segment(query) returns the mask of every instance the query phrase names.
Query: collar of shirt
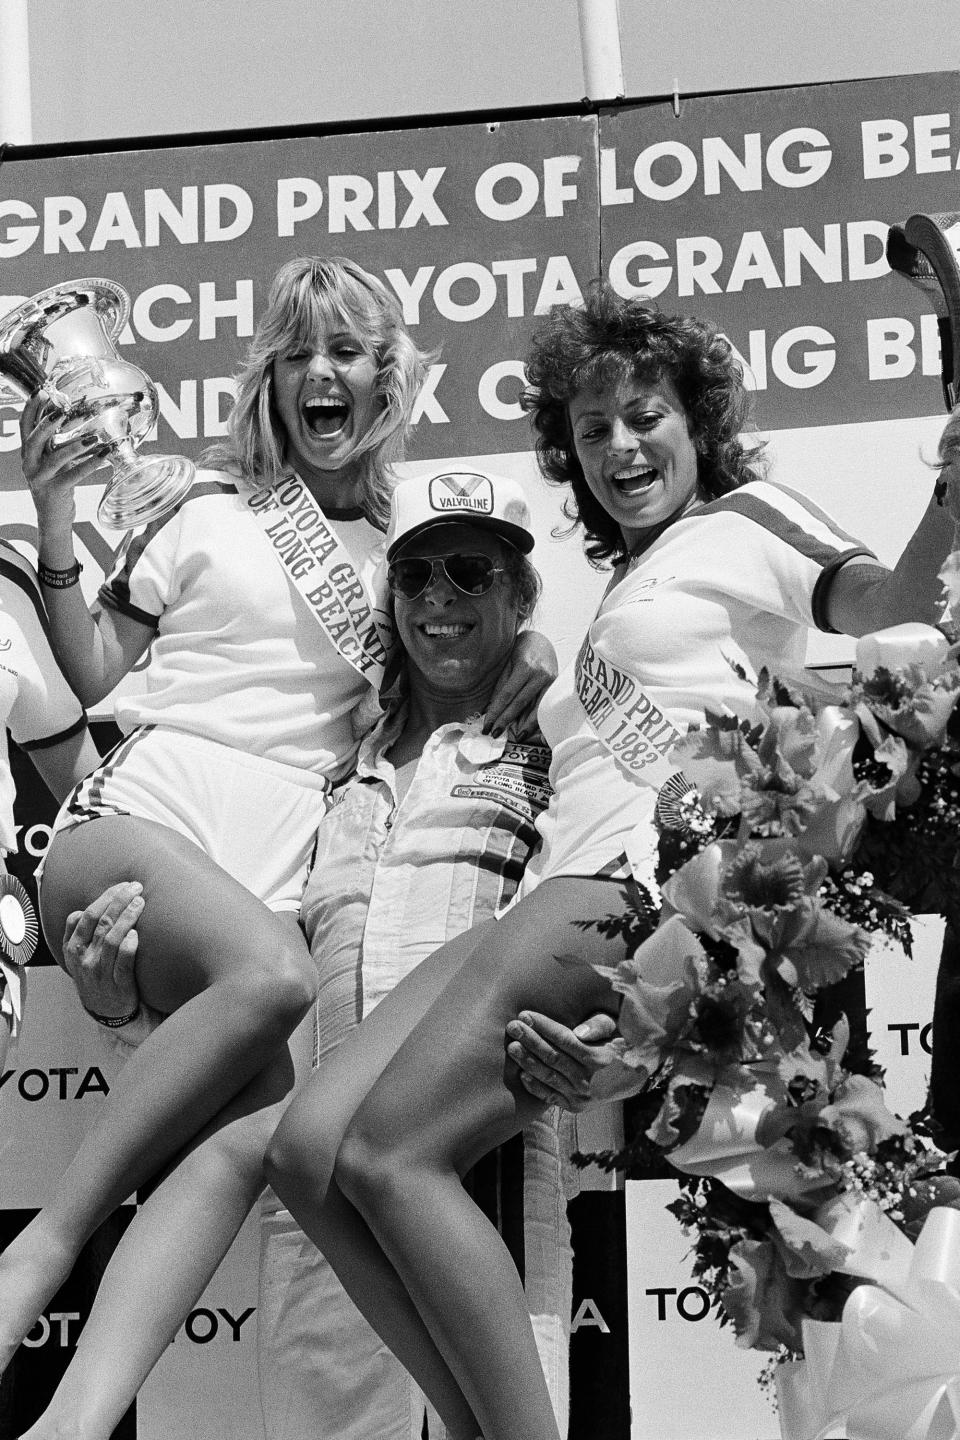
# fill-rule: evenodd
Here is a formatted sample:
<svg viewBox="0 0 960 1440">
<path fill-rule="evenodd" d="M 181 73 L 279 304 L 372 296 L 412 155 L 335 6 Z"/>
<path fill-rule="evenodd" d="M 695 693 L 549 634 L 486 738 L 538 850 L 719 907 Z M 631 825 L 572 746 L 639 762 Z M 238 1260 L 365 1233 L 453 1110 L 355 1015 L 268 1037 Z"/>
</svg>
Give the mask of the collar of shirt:
<svg viewBox="0 0 960 1440">
<path fill-rule="evenodd" d="M 356 774 L 361 777 L 376 777 L 386 780 L 393 787 L 395 770 L 386 753 L 402 732 L 407 716 L 407 703 L 403 702 L 383 716 L 361 743 L 357 761 Z M 478 715 L 469 718 L 466 722 L 450 722 L 440 726 L 434 731 L 428 745 L 448 735 L 460 732 L 459 751 L 474 765 L 493 762 L 503 755 L 507 742 L 507 736 L 494 737 L 481 731 L 482 717 Z"/>
</svg>

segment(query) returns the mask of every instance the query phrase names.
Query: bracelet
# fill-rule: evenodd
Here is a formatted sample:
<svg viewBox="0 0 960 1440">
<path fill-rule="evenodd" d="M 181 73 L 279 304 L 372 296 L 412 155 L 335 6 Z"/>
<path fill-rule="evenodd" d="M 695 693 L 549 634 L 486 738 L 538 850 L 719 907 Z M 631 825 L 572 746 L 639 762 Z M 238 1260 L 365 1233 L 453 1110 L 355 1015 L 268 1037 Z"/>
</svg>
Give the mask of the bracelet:
<svg viewBox="0 0 960 1440">
<path fill-rule="evenodd" d="M 68 588 L 77 584 L 83 567 L 78 561 L 69 567 L 61 569 L 53 568 L 41 563 L 38 567 L 38 577 L 41 584 L 50 588 L 61 589 Z"/>
<path fill-rule="evenodd" d="M 90 1016 L 100 1025 L 110 1029 L 120 1028 L 129 1024 L 140 1016 L 141 1005 L 138 1001 L 136 1008 L 126 1016 L 104 1016 L 83 1007 Z"/>
</svg>

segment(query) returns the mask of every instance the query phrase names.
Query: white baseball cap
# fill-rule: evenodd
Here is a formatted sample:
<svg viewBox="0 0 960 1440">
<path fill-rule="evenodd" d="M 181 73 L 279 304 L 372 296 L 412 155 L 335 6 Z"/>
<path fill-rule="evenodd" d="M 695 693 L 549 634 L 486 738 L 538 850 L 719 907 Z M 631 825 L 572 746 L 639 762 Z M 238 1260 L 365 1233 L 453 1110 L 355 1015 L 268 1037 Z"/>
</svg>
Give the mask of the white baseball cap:
<svg viewBox="0 0 960 1440">
<path fill-rule="evenodd" d="M 530 510 L 522 488 L 517 482 L 506 477 L 471 471 L 452 471 L 402 481 L 393 491 L 386 543 L 386 559 L 392 560 L 399 548 L 415 536 L 431 528 L 445 524 L 469 524 L 495 531 L 521 553 L 528 553 L 535 545 Z"/>
</svg>

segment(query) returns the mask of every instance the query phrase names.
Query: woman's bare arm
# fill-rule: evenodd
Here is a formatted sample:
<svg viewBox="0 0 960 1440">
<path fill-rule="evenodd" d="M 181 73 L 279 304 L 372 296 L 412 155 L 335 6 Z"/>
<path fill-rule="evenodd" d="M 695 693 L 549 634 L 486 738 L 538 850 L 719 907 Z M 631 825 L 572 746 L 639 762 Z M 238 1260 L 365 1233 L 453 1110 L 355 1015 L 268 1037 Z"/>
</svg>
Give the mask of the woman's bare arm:
<svg viewBox="0 0 960 1440">
<path fill-rule="evenodd" d="M 55 447 L 53 443 L 63 417 L 41 391 L 26 403 L 21 419 L 22 469 L 37 509 L 40 566 L 64 573 L 76 564 L 73 533 L 76 486 L 96 474 L 105 464 L 103 453 L 80 439 Z M 109 694 L 145 651 L 153 635 L 153 628 L 116 612 L 90 612 L 77 583 L 58 587 L 44 584 L 44 598 L 51 625 L 51 642 L 58 662 L 82 704 L 93 705 Z"/>
</svg>

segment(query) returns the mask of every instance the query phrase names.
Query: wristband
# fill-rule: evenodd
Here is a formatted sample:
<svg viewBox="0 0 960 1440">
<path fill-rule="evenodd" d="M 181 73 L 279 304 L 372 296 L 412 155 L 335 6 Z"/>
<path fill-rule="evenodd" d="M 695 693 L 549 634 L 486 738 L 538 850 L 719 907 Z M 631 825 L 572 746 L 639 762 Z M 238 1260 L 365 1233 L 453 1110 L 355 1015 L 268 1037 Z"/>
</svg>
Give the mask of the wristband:
<svg viewBox="0 0 960 1440">
<path fill-rule="evenodd" d="M 100 1025 L 112 1029 L 120 1028 L 129 1024 L 139 1017 L 141 1007 L 138 1001 L 136 1008 L 126 1016 L 104 1016 L 83 1007 L 88 1014 Z"/>
<path fill-rule="evenodd" d="M 41 584 L 49 588 L 61 589 L 70 587 L 77 584 L 83 567 L 78 561 L 69 567 L 61 569 L 49 567 L 41 562 L 38 567 L 38 577 Z"/>
</svg>

